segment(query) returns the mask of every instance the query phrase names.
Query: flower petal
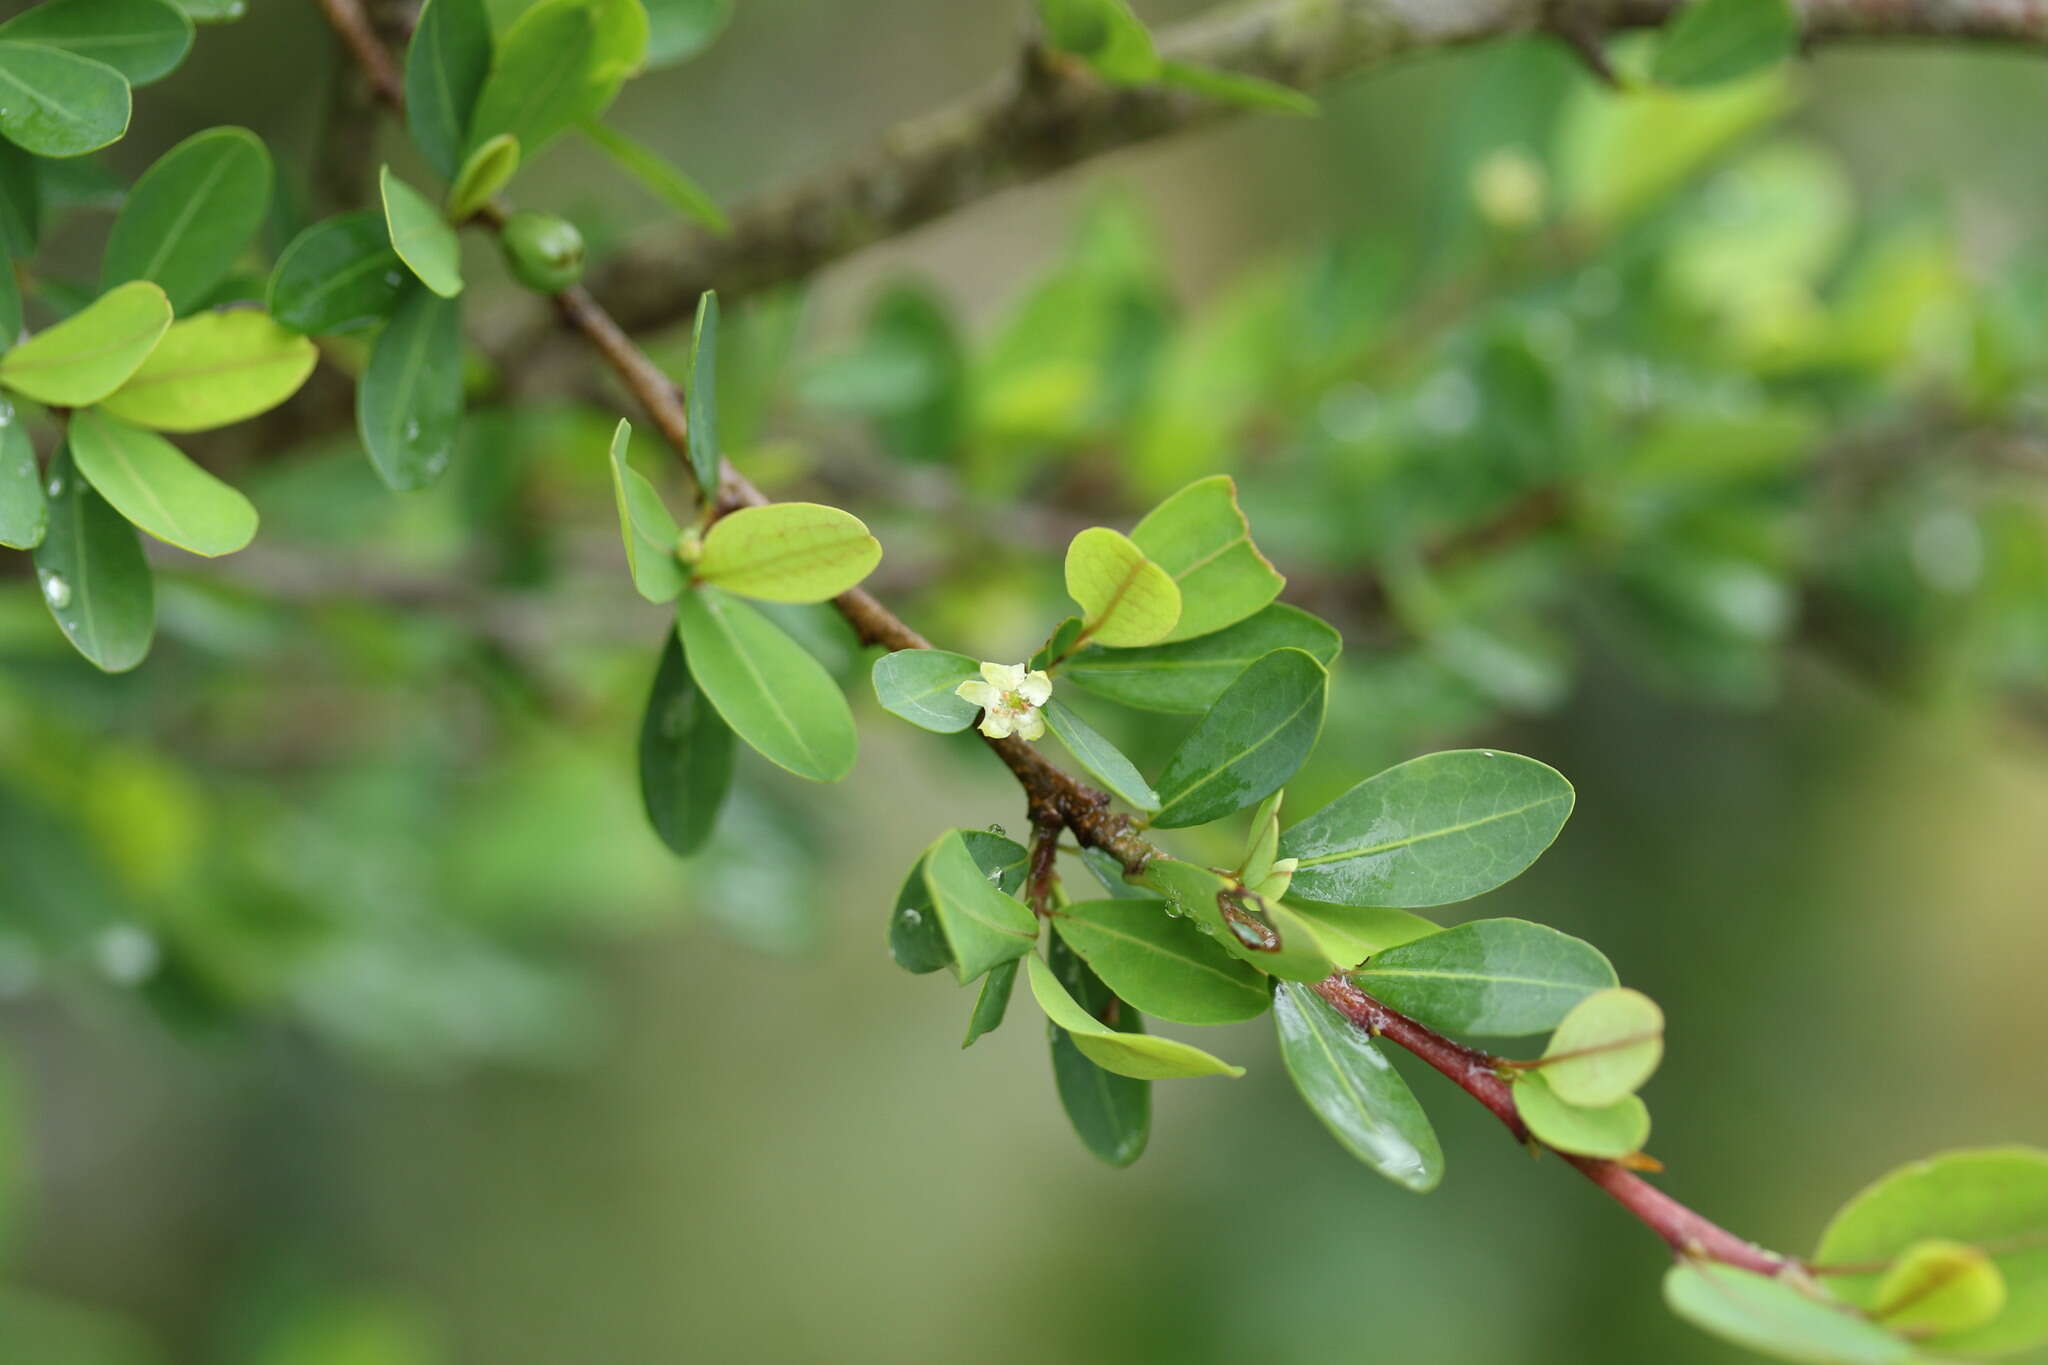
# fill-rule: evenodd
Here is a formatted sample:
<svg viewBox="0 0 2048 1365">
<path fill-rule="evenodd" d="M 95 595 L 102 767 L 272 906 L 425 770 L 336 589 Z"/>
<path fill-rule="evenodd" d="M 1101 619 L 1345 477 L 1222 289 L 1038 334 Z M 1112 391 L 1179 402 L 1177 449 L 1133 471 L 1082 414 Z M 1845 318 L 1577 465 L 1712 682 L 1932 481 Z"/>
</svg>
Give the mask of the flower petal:
<svg viewBox="0 0 2048 1365">
<path fill-rule="evenodd" d="M 963 682 L 955 689 L 956 695 L 985 710 L 992 710 L 999 704 L 1001 697 L 1000 691 L 989 683 L 984 681 L 971 679 Z"/>
<path fill-rule="evenodd" d="M 1014 716 L 1006 710 L 992 709 L 985 713 L 979 727 L 981 733 L 990 738 L 1004 738 L 1012 733 L 1014 726 Z"/>
<path fill-rule="evenodd" d="M 1015 725 L 1016 733 L 1022 738 L 1029 741 L 1035 741 L 1041 737 L 1046 729 L 1042 713 L 1033 707 L 1025 711 L 1017 718 Z"/>
<path fill-rule="evenodd" d="M 1000 691 L 1008 692 L 1017 690 L 1024 680 L 1024 670 L 1022 665 L 1010 665 L 987 662 L 983 662 L 980 666 L 981 675 L 987 682 Z"/>
<path fill-rule="evenodd" d="M 1052 693 L 1052 683 L 1048 674 L 1042 670 L 1035 670 L 1028 674 L 1015 689 L 1022 698 L 1035 707 L 1042 706 L 1046 703 Z"/>
</svg>

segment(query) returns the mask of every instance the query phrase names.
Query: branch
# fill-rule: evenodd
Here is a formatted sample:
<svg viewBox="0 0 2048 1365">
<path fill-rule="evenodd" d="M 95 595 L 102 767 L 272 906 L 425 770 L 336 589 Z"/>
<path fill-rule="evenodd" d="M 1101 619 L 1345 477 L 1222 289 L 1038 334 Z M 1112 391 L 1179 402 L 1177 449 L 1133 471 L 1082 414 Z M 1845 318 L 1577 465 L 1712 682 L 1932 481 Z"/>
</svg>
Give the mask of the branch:
<svg viewBox="0 0 2048 1365">
<path fill-rule="evenodd" d="M 665 229 L 628 246 L 592 274 L 592 292 L 627 329 L 636 333 L 684 321 L 713 283 L 728 298 L 804 277 L 869 245 L 897 236 L 1013 187 L 1048 177 L 1105 153 L 1220 120 L 1234 112 L 1230 105 L 1170 87 L 1112 87 L 1077 62 L 1033 47 L 1014 69 L 957 104 L 897 125 L 851 158 L 738 207 L 724 236 L 694 226 Z M 1167 56 L 1308 89 L 1386 65 L 1402 56 L 1537 30 L 1569 34 L 1582 51 L 1597 51 L 1599 36 L 1621 29 L 1660 25 L 1678 9 L 1680 0 L 1327 0 L 1313 7 L 1294 0 L 1272 0 L 1251 9 L 1197 20 L 1161 32 L 1158 45 Z M 2026 0 L 1804 0 L 1801 17 L 1808 45 L 1847 39 L 1916 38 L 2048 45 L 2048 8 Z"/>
</svg>

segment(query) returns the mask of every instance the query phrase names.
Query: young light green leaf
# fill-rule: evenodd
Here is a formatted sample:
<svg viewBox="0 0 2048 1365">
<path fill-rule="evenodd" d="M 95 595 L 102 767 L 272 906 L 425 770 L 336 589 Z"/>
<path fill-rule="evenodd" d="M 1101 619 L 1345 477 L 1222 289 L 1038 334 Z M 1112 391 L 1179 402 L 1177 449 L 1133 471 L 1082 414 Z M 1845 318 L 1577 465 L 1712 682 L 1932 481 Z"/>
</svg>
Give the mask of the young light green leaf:
<svg viewBox="0 0 2048 1365">
<path fill-rule="evenodd" d="M 1639 1090 L 1656 1069 L 1663 1055 L 1664 1015 L 1655 1002 L 1640 992 L 1624 987 L 1611 987 L 1586 996 L 1561 1019 L 1544 1053 L 1540 1069 L 1553 1092 L 1564 1102 L 1587 1108 L 1606 1107 Z"/>
<path fill-rule="evenodd" d="M 1316 114 L 1318 107 L 1314 98 L 1289 86 L 1239 72 L 1170 60 L 1162 63 L 1157 77 L 1162 84 L 1176 86 L 1244 108 L 1303 116 Z"/>
<path fill-rule="evenodd" d="M 463 159 L 471 114 L 492 65 L 492 37 L 484 0 L 426 0 L 406 54 L 404 81 L 407 128 L 425 159 L 443 179 L 453 179 Z"/>
<path fill-rule="evenodd" d="M 1515 1076 L 1512 1091 L 1518 1115 L 1536 1139 L 1560 1151 L 1592 1157 L 1617 1160 L 1639 1152 L 1650 1136 L 1649 1112 L 1640 1098 L 1632 1094 L 1606 1107 L 1582 1107 L 1566 1103 L 1551 1090 L 1539 1072 L 1522 1072 Z"/>
<path fill-rule="evenodd" d="M 1038 936 L 1038 921 L 1032 911 L 1012 895 L 1003 891 L 983 868 L 965 842 L 963 831 L 953 830 L 940 837 L 925 854 L 923 872 L 926 890 L 946 940 L 948 953 L 958 979 L 964 984 L 1000 964 L 1029 953 Z"/>
<path fill-rule="evenodd" d="M 1018 961 L 1014 958 L 992 967 L 984 978 L 962 1045 L 963 1049 L 970 1046 L 981 1036 L 999 1027 L 1005 1016 L 1018 973 Z"/>
<path fill-rule="evenodd" d="M 1908 1343 L 1824 1298 L 1796 1287 L 1793 1283 L 1717 1262 L 1684 1257 L 1667 1272 L 1662 1290 L 1671 1312 L 1705 1332 L 1766 1356 L 1811 1365 L 1905 1365 L 1914 1358 Z"/>
<path fill-rule="evenodd" d="M 99 669 L 112 673 L 134 668 L 147 654 L 154 629 L 154 584 L 136 529 L 116 512 L 78 474 L 67 448 L 59 447 L 48 470 L 49 521 L 45 537 L 33 554 L 44 602 L 72 645 Z"/>
<path fill-rule="evenodd" d="M 478 146 L 467 158 L 454 180 L 445 201 L 445 217 L 449 223 L 462 223 L 480 211 L 518 170 L 521 160 L 520 144 L 512 134 L 501 134 Z"/>
<path fill-rule="evenodd" d="M 204 313 L 175 322 L 132 376 L 100 404 L 109 413 L 135 425 L 163 431 L 187 432 L 206 430 L 242 421 L 280 405 L 300 389 L 318 361 L 318 351 L 309 338 L 283 328 L 265 314 L 251 309 Z"/>
<path fill-rule="evenodd" d="M 460 246 L 457 234 L 427 197 L 393 175 L 388 165 L 380 169 L 380 189 L 391 248 L 412 274 L 439 296 L 453 299 L 464 287 L 460 271 Z"/>
<path fill-rule="evenodd" d="M 253 539 L 259 518 L 248 498 L 200 467 L 162 437 L 93 408 L 75 412 L 69 426 L 69 446 L 78 471 L 109 504 L 139 528 L 164 541 L 201 556 L 218 556 L 242 549 Z"/>
<path fill-rule="evenodd" d="M 1161 803 L 1157 795 L 1134 764 L 1075 713 L 1056 700 L 1046 702 L 1043 712 L 1046 723 L 1085 771 L 1101 782 L 1115 795 L 1139 810 L 1156 811 Z"/>
<path fill-rule="evenodd" d="M 270 154 L 260 138 L 245 128 L 221 127 L 198 133 L 177 144 L 156 161 L 129 192 L 110 233 L 102 264 L 102 290 L 134 280 L 150 280 L 162 286 L 177 314 L 191 313 L 227 275 L 266 217 L 274 176 Z"/>
<path fill-rule="evenodd" d="M 1238 864 L 1238 878 L 1248 886 L 1255 886 L 1272 875 L 1277 856 L 1279 825 L 1278 816 L 1284 795 L 1282 789 L 1275 791 L 1260 802 L 1251 819 L 1244 853 Z"/>
<path fill-rule="evenodd" d="M 644 0 L 650 27 L 645 63 L 651 70 L 679 64 L 695 56 L 710 44 L 729 23 L 732 13 L 732 0 Z"/>
<path fill-rule="evenodd" d="M 369 361 L 356 393 L 357 429 L 374 467 L 387 487 L 402 492 L 428 487 L 440 477 L 452 457 L 463 413 L 462 346 L 459 305 L 414 282 L 403 291 L 389 323 L 372 344 Z"/>
<path fill-rule="evenodd" d="M 1913 1244 L 1903 1252 L 1881 1279 L 1870 1314 L 1890 1330 L 1916 1338 L 1963 1331 L 1985 1324 L 1998 1316 L 2008 1300 L 2005 1281 L 1995 1262 L 1979 1248 L 1946 1239 L 1928 1239 Z"/>
<path fill-rule="evenodd" d="M 685 216 L 722 235 L 730 231 L 730 221 L 712 198 L 683 172 L 649 148 L 598 120 L 588 118 L 579 125 L 580 132 L 619 166 L 656 195 Z"/>
<path fill-rule="evenodd" d="M 1279 908 L 1300 924 L 1319 952 L 1339 968 L 1350 971 L 1378 952 L 1442 932 L 1441 926 L 1407 911 L 1393 908 L 1336 906 L 1316 903 L 1285 901 Z"/>
<path fill-rule="evenodd" d="M 1160 901 L 1120 898 L 1072 903 L 1053 916 L 1056 932 L 1119 997 L 1146 1013 L 1183 1023 L 1209 1025 L 1241 1021 L 1262 1014 L 1269 1004 L 1269 984 L 1261 974 L 1231 956 L 1186 919 L 1168 915 Z"/>
<path fill-rule="evenodd" d="M 649 822 L 664 844 L 681 857 L 699 850 L 710 836 L 731 783 L 735 737 L 694 682 L 678 633 L 666 632 L 665 643 L 643 717 L 638 750 L 641 794 Z"/>
<path fill-rule="evenodd" d="M 1141 1155 L 1149 1137 L 1151 1082 L 1106 1071 L 1082 1053 L 1067 1031 L 1049 1022 L 1048 1030 L 1056 1088 L 1069 1121 L 1089 1151 L 1112 1166 L 1128 1166 Z M 1124 1033 L 1141 1034 L 1145 1031 L 1140 1012 L 1122 1005 L 1093 972 L 1056 936 L 1047 942 L 1048 966 L 1058 981 L 1088 1015 Z"/>
<path fill-rule="evenodd" d="M 55 47 L 104 64 L 119 72 L 131 86 L 141 86 L 164 77 L 180 64 L 194 42 L 193 23 L 183 11 L 163 0 L 49 0 L 0 25 L 0 40 L 33 43 Z"/>
<path fill-rule="evenodd" d="M 1790 0 L 1696 0 L 1682 7 L 1662 32 L 1650 78 L 1660 85 L 1683 87 L 1704 86 L 1735 80 L 1791 57 L 1796 50 L 1800 31 L 1799 19 Z"/>
<path fill-rule="evenodd" d="M 1207 712 L 1248 666 L 1283 647 L 1303 650 L 1328 669 L 1341 650 L 1341 636 L 1326 623 L 1290 605 L 1275 602 L 1239 624 L 1196 639 L 1135 649 L 1109 649 L 1089 645 L 1061 666 L 1061 677 L 1107 699 L 1140 709 L 1180 714 Z"/>
<path fill-rule="evenodd" d="M 1170 575 L 1123 535 L 1109 528 L 1091 527 L 1074 536 L 1065 559 L 1065 582 L 1068 595 L 1081 607 L 1084 623 L 1081 637 L 1111 647 L 1142 646 L 1158 642 L 1170 635 L 1182 611 L 1180 592 Z"/>
<path fill-rule="evenodd" d="M 704 586 L 680 594 L 677 621 L 694 676 L 730 727 L 756 751 L 794 774 L 814 781 L 837 782 L 852 770 L 858 744 L 851 710 L 831 675 L 804 648 L 751 605 Z"/>
<path fill-rule="evenodd" d="M 544 0 L 523 13 L 503 35 L 491 70 L 477 98 L 467 143 L 471 149 L 503 133 L 515 136 L 529 161 L 562 131 L 604 112 L 626 79 L 645 59 L 649 23 L 639 0 Z"/>
<path fill-rule="evenodd" d="M 115 68 L 96 60 L 39 43 L 0 40 L 0 136 L 39 156 L 58 158 L 80 156 L 114 143 L 126 132 L 131 114 L 131 85 Z"/>
<path fill-rule="evenodd" d="M 1178 622 L 1161 643 L 1170 643 L 1210 634 L 1243 620 L 1269 605 L 1286 582 L 1253 544 L 1247 522 L 1237 502 L 1235 481 L 1227 475 L 1218 475 L 1191 483 L 1155 508 L 1133 528 L 1130 539 L 1141 552 L 1171 575 L 1179 589 L 1182 607 Z"/>
<path fill-rule="evenodd" d="M 926 730 L 938 733 L 959 732 L 973 723 L 979 708 L 957 695 L 958 684 L 980 676 L 978 662 L 964 655 L 935 649 L 899 650 L 876 659 L 871 675 L 875 695 L 884 709 Z"/>
<path fill-rule="evenodd" d="M 0 395 L 0 545 L 23 550 L 34 549 L 43 539 L 47 525 L 48 507 L 33 445 L 11 402 Z"/>
<path fill-rule="evenodd" d="M 1300 650 L 1284 649 L 1271 653 L 1244 671 L 1216 702 L 1171 757 L 1157 786 L 1162 806 L 1151 822 L 1159 828 L 1180 828 L 1206 823 L 1248 806 L 1283 786 L 1306 760 L 1322 727 L 1328 673 L 1315 659 Z"/>
<path fill-rule="evenodd" d="M 1244 1069 L 1224 1062 L 1199 1049 L 1177 1041 L 1134 1033 L 1123 1033 L 1102 1023 L 1077 1003 L 1041 957 L 1031 953 L 1025 960 L 1034 998 L 1054 1024 L 1065 1030 L 1083 1055 L 1107 1071 L 1143 1080 L 1219 1074 L 1241 1077 Z"/>
<path fill-rule="evenodd" d="M 721 480 L 722 449 L 719 442 L 717 393 L 718 301 L 714 291 L 706 291 L 699 299 L 693 325 L 685 388 L 689 424 L 688 456 L 704 498 L 717 499 Z"/>
<path fill-rule="evenodd" d="M 742 508 L 717 519 L 704 536 L 701 556 L 694 566 L 695 578 L 736 594 L 769 601 L 805 603 L 826 601 L 856 586 L 878 564 L 883 550 L 860 519 L 838 508 L 803 501 Z"/>
<path fill-rule="evenodd" d="M 1102 77 L 1118 84 L 1144 83 L 1158 78 L 1161 63 L 1151 36 L 1124 0 L 1038 0 L 1038 11 L 1048 44 L 1085 59 Z"/>
<path fill-rule="evenodd" d="M 1556 770 L 1529 758 L 1487 750 L 1455 750 L 1426 755 L 1380 772 L 1284 832 L 1280 855 L 1299 859 L 1291 890 L 1298 898 L 1352 905 L 1426 907 L 1468 899 L 1512 879 L 1532 863 L 1554 839 L 1573 807 L 1573 787 Z"/>
<path fill-rule="evenodd" d="M 1553 1029 L 1581 999 L 1619 984 L 1610 962 L 1592 945 L 1550 928 L 1518 919 L 1492 919 L 1472 922 L 1377 952 L 1354 977 L 1361 988 L 1398 1010 L 1436 1029 L 1482 1036 L 1521 1036 Z"/>
<path fill-rule="evenodd" d="M 922 853 L 905 880 L 890 914 L 888 940 L 891 957 L 904 969 L 920 975 L 953 965 L 953 957 L 924 877 L 924 857 Z M 962 838 L 982 873 L 1006 896 L 1014 896 L 1023 883 L 1030 856 L 1022 844 L 981 830 L 961 831 Z"/>
<path fill-rule="evenodd" d="M 274 268 L 267 291 L 267 310 L 280 325 L 308 335 L 336 333 L 380 322 L 392 314 L 408 276 L 406 267 L 392 249 L 383 213 L 366 210 L 339 215 L 308 227 L 287 246 Z"/>
<path fill-rule="evenodd" d="M 1232 954 L 1265 973 L 1284 981 L 1316 982 L 1338 970 L 1337 964 L 1324 948 L 1323 939 L 1292 907 L 1267 900 L 1246 888 L 1227 897 L 1218 905 L 1225 931 L 1216 938 Z"/>
<path fill-rule="evenodd" d="M 618 422 L 609 450 L 612 482 L 629 569 L 637 591 L 650 602 L 672 601 L 687 584 L 687 576 L 676 552 L 681 531 L 654 486 L 627 462 L 627 448 L 631 432 L 630 422 Z"/>
<path fill-rule="evenodd" d="M 1919 1343 L 1933 1354 L 1983 1356 L 2029 1349 L 2048 1339 L 2048 1150 L 2014 1146 L 1949 1152 L 1894 1170 L 1858 1194 L 1830 1221 L 1813 1259 L 1831 1292 L 1858 1308 L 1875 1308 L 1888 1268 L 1920 1242 L 1939 1238 L 1977 1247 L 1990 1257 L 2006 1283 L 2006 1307 L 1995 1317 L 1977 1326 L 1941 1332 Z"/>
<path fill-rule="evenodd" d="M 137 371 L 172 323 L 172 307 L 160 286 L 140 281 L 120 286 L 63 321 L 35 335 L 0 356 L 0 385 L 52 406 L 81 407 L 101 401 Z"/>
<path fill-rule="evenodd" d="M 1312 1111 L 1347 1150 L 1378 1173 L 1410 1190 L 1427 1193 L 1439 1184 L 1443 1171 L 1443 1155 L 1434 1129 L 1408 1086 L 1371 1038 L 1349 1023 L 1307 985 L 1284 981 L 1276 990 L 1273 1007 L 1283 1061 L 1296 1087 Z"/>
</svg>

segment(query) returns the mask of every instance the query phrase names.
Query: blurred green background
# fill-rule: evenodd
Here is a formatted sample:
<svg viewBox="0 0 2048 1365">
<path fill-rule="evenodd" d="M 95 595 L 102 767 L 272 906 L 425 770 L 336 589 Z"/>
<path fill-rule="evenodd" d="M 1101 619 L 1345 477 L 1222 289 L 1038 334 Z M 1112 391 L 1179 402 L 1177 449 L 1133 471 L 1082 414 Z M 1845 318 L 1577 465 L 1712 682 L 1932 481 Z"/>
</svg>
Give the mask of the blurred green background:
<svg viewBox="0 0 2048 1365">
<path fill-rule="evenodd" d="M 19 1149 L 0 1308 L 0 1357 L 30 1365 L 533 1365 L 588 1361 L 1713 1362 L 1738 1356 L 1665 1315 L 1655 1241 L 1554 1161 L 1534 1163 L 1449 1085 L 1415 1075 L 1450 1159 L 1442 1190 L 1416 1199 L 1352 1163 L 1293 1096 L 1261 1020 L 1215 1040 L 1248 1077 L 1162 1084 L 1151 1150 L 1128 1172 L 1098 1166 L 1065 1129 L 1031 1012 L 962 1053 L 967 994 L 890 964 L 881 929 L 904 868 L 942 826 L 1023 823 L 1015 791 L 973 743 L 910 732 L 864 697 L 864 661 L 818 626 L 854 684 L 864 750 L 845 789 L 812 789 L 749 757 L 716 854 L 677 865 L 642 823 L 631 745 L 663 622 L 626 584 L 599 453 L 612 415 L 571 380 L 505 417 L 486 376 L 461 479 L 400 502 L 379 491 L 342 431 L 212 454 L 248 477 L 267 529 L 240 565 L 172 568 L 160 651 L 137 675 L 106 680 L 63 650 L 25 578 L 0 582 L 0 1010 L 9 1074 L 0 1145 Z M 1956 50 L 1827 50 L 1714 137 L 1667 207 L 1585 244 L 1474 209 L 1486 157 L 1504 147 L 1535 166 L 1555 224 L 1574 208 L 1554 129 L 1601 99 L 1561 54 L 1524 43 L 1411 61 L 1329 92 L 1319 120 L 1235 119 L 974 207 L 739 314 L 729 365 L 742 463 L 770 490 L 824 488 L 878 529 L 886 595 L 942 643 L 985 657 L 1021 657 L 1058 618 L 1054 546 L 1086 516 L 1124 520 L 1188 476 L 1234 468 L 1264 548 L 1349 638 L 1325 747 L 1295 788 L 1310 805 L 1402 756 L 1464 742 L 1531 753 L 1578 784 L 1578 812 L 1549 856 L 1470 913 L 1527 916 L 1592 940 L 1670 1014 L 1670 1058 L 1649 1092 L 1667 1187 L 1738 1231 L 1797 1252 L 1862 1182 L 1930 1149 L 2048 1138 L 2040 964 L 2048 959 L 2047 554 L 2041 550 L 2038 224 L 2048 201 L 2027 130 L 2048 120 L 2038 58 Z M 976 85 L 1014 58 L 1018 7 L 925 0 L 741 0 L 732 30 L 702 59 L 631 86 L 614 117 L 735 203 Z M 313 6 L 265 0 L 140 101 L 124 174 L 198 127 L 247 122 L 305 174 L 335 58 Z M 662 218 L 654 200 L 566 146 L 521 180 L 520 201 L 575 216 L 598 249 Z M 920 334 L 907 372 L 869 317 L 878 289 L 909 277 L 941 299 L 976 388 L 962 399 Z M 1432 546 L 1564 483 L 1583 512 L 1572 533 L 1437 568 Z M 535 312 L 472 243 L 480 372 Z M 107 218 L 86 209 L 60 249 L 89 262 Z M 1721 566 L 1650 592 L 1644 564 Z M 1166 732 L 1135 722 L 1118 737 L 1156 761 Z M 1413 334 L 1449 283 L 1460 313 Z M 1159 24 L 1199 6 L 1140 5 Z"/>
</svg>

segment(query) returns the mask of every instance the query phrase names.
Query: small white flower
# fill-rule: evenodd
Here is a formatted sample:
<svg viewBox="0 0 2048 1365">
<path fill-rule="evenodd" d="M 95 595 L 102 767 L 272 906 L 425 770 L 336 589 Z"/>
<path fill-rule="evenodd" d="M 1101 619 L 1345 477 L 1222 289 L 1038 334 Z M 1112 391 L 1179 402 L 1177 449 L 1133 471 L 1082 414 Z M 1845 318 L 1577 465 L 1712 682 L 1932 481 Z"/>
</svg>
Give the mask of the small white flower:
<svg viewBox="0 0 2048 1365">
<path fill-rule="evenodd" d="M 1044 734 L 1045 724 L 1040 709 L 1050 697 L 1053 686 L 1049 677 L 1043 670 L 1026 671 L 1023 665 L 1007 665 L 985 662 L 980 665 L 981 679 L 963 682 L 956 689 L 957 695 L 983 710 L 980 731 L 989 738 L 1002 738 L 1014 734 L 1028 741 L 1035 741 Z"/>
</svg>

